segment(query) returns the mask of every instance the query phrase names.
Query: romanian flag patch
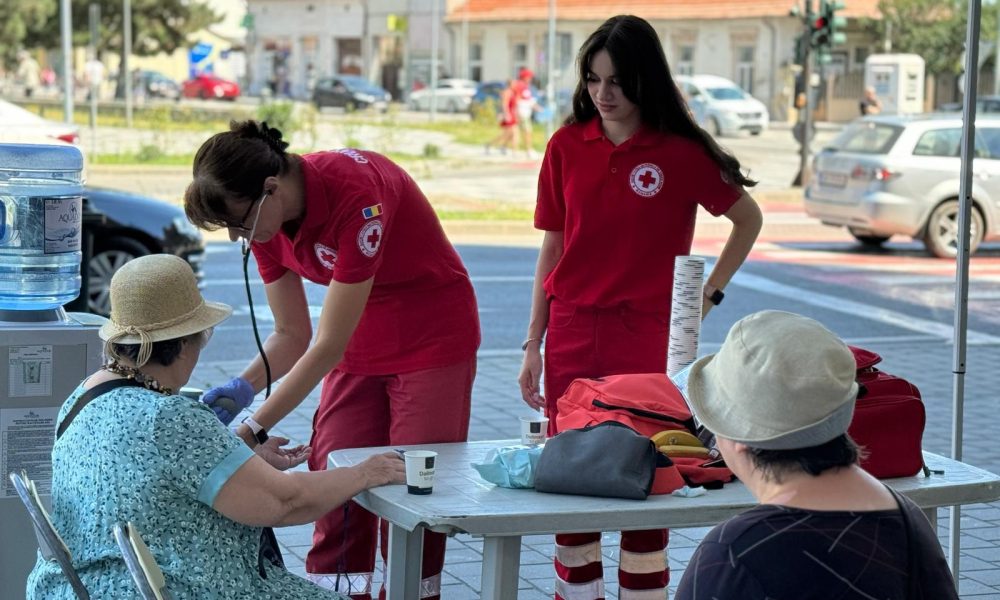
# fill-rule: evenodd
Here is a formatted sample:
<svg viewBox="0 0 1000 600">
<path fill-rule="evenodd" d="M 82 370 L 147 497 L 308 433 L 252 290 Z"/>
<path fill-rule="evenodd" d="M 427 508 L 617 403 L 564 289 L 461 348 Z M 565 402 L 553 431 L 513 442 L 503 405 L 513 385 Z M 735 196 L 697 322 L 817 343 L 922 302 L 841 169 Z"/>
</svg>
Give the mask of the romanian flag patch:
<svg viewBox="0 0 1000 600">
<path fill-rule="evenodd" d="M 362 211 L 363 217 L 366 219 L 370 219 L 378 216 L 382 214 L 382 207 L 381 203 L 365 208 Z"/>
</svg>

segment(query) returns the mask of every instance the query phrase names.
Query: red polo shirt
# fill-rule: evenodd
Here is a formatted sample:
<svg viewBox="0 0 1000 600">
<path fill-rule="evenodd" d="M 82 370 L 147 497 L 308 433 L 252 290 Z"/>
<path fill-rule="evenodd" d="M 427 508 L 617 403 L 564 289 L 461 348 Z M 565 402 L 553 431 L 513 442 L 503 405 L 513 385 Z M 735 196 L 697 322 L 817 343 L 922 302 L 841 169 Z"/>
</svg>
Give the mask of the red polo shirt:
<svg viewBox="0 0 1000 600">
<path fill-rule="evenodd" d="M 564 231 L 564 250 L 561 259 L 543 283 L 548 295 L 579 306 L 608 307 L 623 305 L 642 311 L 669 314 L 673 282 L 674 257 L 690 253 L 698 204 L 717 216 L 724 214 L 739 198 L 743 190 L 724 181 L 719 167 L 696 142 L 679 136 L 660 133 L 643 127 L 630 138 L 616 147 L 604 136 L 599 118 L 563 127 L 550 140 L 541 169 L 534 227 L 545 231 Z"/>
<path fill-rule="evenodd" d="M 305 216 L 293 239 L 282 231 L 266 243 L 254 243 L 253 250 L 263 282 L 273 283 L 289 270 L 316 283 L 327 285 L 331 280 L 352 284 L 374 277 L 373 288 L 359 324 L 351 338 L 339 368 L 346 372 L 365 375 L 385 375 L 446 366 L 474 356 L 480 340 L 478 314 L 473 290 L 467 271 L 447 238 L 431 206 L 412 178 L 401 168 L 378 153 L 349 149 L 304 155 L 302 167 L 305 190 Z"/>
</svg>

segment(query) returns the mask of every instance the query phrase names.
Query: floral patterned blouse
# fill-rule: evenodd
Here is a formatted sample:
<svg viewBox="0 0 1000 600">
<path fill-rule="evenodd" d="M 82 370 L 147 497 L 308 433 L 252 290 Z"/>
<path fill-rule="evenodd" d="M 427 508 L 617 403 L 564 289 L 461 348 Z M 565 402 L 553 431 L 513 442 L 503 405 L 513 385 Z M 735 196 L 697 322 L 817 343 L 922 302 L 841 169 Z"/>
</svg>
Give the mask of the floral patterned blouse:
<svg viewBox="0 0 1000 600">
<path fill-rule="evenodd" d="M 92 598 L 140 598 L 114 539 L 113 528 L 117 522 L 132 521 L 164 573 L 167 587 L 175 600 L 286 598 L 290 600 L 342 598 L 267 562 L 263 578 L 257 566 L 261 529 L 240 524 L 213 510 L 212 505 L 221 487 L 254 453 L 224 427 L 206 405 L 180 396 L 167 396 L 138 387 L 118 387 L 96 398 L 80 412 L 53 447 L 52 521 L 69 548 L 76 569 Z M 76 598 L 57 564 L 39 558 L 27 581 L 27 599 L 69 599 Z M 84 391 L 82 385 L 73 392 L 60 411 L 59 423 Z"/>
</svg>

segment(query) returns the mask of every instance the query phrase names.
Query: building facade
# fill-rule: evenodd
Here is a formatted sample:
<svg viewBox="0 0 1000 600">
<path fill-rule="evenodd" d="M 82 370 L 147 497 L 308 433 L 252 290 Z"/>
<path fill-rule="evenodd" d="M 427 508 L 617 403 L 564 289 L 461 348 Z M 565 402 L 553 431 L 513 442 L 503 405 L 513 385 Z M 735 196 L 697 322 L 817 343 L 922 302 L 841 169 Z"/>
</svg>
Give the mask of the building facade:
<svg viewBox="0 0 1000 600">
<path fill-rule="evenodd" d="M 577 83 L 576 53 L 589 34 L 608 17 L 617 14 L 635 14 L 648 20 L 658 33 L 673 72 L 687 74 L 711 74 L 729 78 L 767 104 L 774 119 L 789 118 L 797 67 L 795 63 L 795 40 L 803 28 L 801 18 L 790 16 L 790 0 L 635 0 L 631 1 L 557 0 L 556 7 L 555 63 L 551 77 L 556 96 L 564 101 Z M 459 76 L 484 81 L 510 79 L 522 65 L 536 72 L 542 85 L 548 85 L 548 0 L 470 0 L 454 4 L 446 16 L 448 33 L 456 50 L 451 68 Z M 862 31 L 859 18 L 878 18 L 877 0 L 851 0 L 841 13 L 848 18 L 847 43 L 833 52 L 831 63 L 823 67 L 824 81 L 860 79 L 855 73 L 863 71 L 865 57 L 879 46 Z M 827 102 L 830 119 L 846 111 L 847 104 Z M 852 107 L 861 92 L 851 100 Z"/>
</svg>

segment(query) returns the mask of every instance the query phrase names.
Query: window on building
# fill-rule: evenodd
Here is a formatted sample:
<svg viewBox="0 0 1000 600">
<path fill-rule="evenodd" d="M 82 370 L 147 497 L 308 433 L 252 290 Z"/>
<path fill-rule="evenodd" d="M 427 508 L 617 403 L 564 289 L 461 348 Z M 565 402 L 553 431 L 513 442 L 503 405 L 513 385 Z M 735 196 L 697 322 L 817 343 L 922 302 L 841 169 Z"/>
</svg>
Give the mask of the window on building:
<svg viewBox="0 0 1000 600">
<path fill-rule="evenodd" d="M 556 45 L 557 49 L 556 58 L 556 67 L 559 72 L 564 72 L 571 67 L 575 58 L 575 50 L 572 44 L 572 35 L 568 33 L 557 33 Z"/>
<path fill-rule="evenodd" d="M 867 47 L 855 47 L 853 61 L 852 70 L 863 70 L 865 62 L 870 53 L 870 49 Z"/>
<path fill-rule="evenodd" d="M 468 71 L 467 78 L 482 82 L 482 43 L 469 43 Z"/>
<path fill-rule="evenodd" d="M 517 43 L 513 45 L 513 63 L 517 65 L 522 65 L 527 63 L 528 51 L 528 47 L 526 43 Z"/>
<path fill-rule="evenodd" d="M 736 83 L 748 93 L 753 94 L 754 78 L 755 46 L 740 46 L 736 48 Z"/>
<path fill-rule="evenodd" d="M 678 74 L 687 75 L 692 75 L 694 72 L 695 47 L 692 45 L 681 45 L 679 48 L 679 58 L 676 69 Z"/>
</svg>

